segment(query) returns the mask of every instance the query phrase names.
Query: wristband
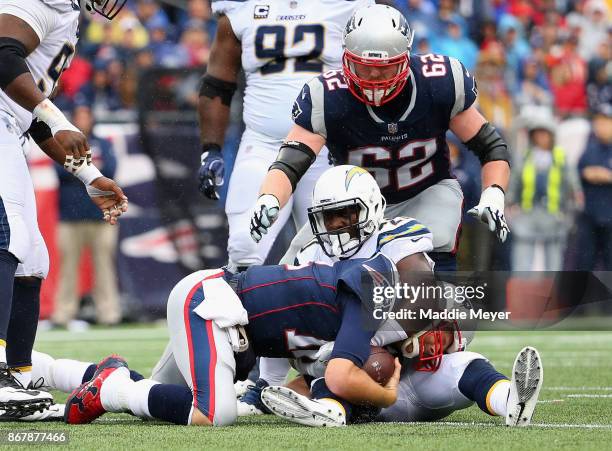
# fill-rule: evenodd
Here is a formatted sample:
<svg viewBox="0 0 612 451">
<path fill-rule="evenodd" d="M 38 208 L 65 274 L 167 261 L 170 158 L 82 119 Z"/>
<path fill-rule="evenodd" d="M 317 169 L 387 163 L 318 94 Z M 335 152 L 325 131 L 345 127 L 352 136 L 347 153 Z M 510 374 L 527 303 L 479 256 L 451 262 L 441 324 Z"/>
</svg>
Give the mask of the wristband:
<svg viewBox="0 0 612 451">
<path fill-rule="evenodd" d="M 81 131 L 72 124 L 64 115 L 49 99 L 45 99 L 36 106 L 33 111 L 33 116 L 48 125 L 51 130 L 52 135 L 55 136 L 59 131 L 66 130 L 81 133 Z"/>
<path fill-rule="evenodd" d="M 91 185 L 92 182 L 98 178 L 104 175 L 93 165 L 87 165 L 83 164 L 81 167 L 74 172 L 74 175 L 82 181 L 86 186 Z"/>
</svg>

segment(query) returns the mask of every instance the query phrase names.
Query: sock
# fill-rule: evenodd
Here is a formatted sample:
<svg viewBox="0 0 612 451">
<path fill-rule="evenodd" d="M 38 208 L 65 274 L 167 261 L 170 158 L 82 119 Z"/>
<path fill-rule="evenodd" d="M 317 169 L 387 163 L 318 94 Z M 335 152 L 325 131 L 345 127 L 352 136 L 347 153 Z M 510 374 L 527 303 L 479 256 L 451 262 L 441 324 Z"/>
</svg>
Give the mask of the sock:
<svg viewBox="0 0 612 451">
<path fill-rule="evenodd" d="M 68 359 L 56 359 L 50 370 L 50 377 L 54 388 L 63 392 L 70 393 L 80 386 L 83 382 L 83 376 L 86 371 L 92 364 L 89 362 L 84 362 Z"/>
<path fill-rule="evenodd" d="M 0 249 L 0 349 L 0 363 L 7 363 L 6 350 L 6 343 L 12 304 L 14 280 L 18 262 L 17 258 L 5 249 Z"/>
<path fill-rule="evenodd" d="M 284 358 L 261 358 L 259 364 L 259 372 L 260 370 L 259 378 L 265 380 L 270 385 L 283 385 L 290 368 L 288 360 Z"/>
<path fill-rule="evenodd" d="M 32 366 L 26 366 L 24 367 L 10 367 L 11 373 L 12 375 L 22 386 L 27 388 L 30 384 L 32 380 Z"/>
<path fill-rule="evenodd" d="M 488 406 L 489 410 L 495 414 L 499 416 L 505 417 L 507 413 L 507 407 L 510 390 L 511 383 L 507 380 L 499 380 L 490 388 L 488 398 L 489 399 Z"/>
<path fill-rule="evenodd" d="M 311 386 L 311 392 L 312 398 L 322 402 L 326 402 L 341 406 L 344 411 L 347 424 L 352 412 L 352 404 L 345 400 L 336 396 L 327 386 L 324 378 L 319 378 L 314 380 Z"/>
<path fill-rule="evenodd" d="M 490 415 L 505 415 L 505 406 L 501 409 L 501 398 L 505 388 L 506 392 L 506 402 L 510 383 L 507 377 L 497 371 L 487 360 L 482 359 L 478 359 L 471 362 L 466 368 L 458 383 L 458 387 L 461 393 L 469 399 L 475 401 L 484 412 Z M 495 394 L 495 407 L 492 406 L 493 394 Z"/>
<path fill-rule="evenodd" d="M 125 367 L 120 367 L 113 371 L 103 382 L 100 392 L 100 401 L 105 410 L 117 413 L 129 411 L 129 399 L 130 393 L 134 388 L 135 383 L 129 377 L 129 370 Z"/>
<path fill-rule="evenodd" d="M 165 421 L 181 425 L 190 425 L 193 406 L 193 396 L 191 390 L 185 386 L 169 384 L 158 384 L 151 387 L 148 400 L 148 409 L 152 417 Z"/>
<path fill-rule="evenodd" d="M 12 306 L 7 335 L 7 361 L 10 368 L 26 368 L 18 378 L 26 378 L 29 385 L 30 377 L 25 377 L 26 372 L 31 372 L 32 360 L 32 352 L 36 335 L 39 316 L 40 304 L 40 291 L 42 280 L 38 278 L 30 277 L 26 278 L 22 277 L 18 277 L 14 279 Z"/>
</svg>

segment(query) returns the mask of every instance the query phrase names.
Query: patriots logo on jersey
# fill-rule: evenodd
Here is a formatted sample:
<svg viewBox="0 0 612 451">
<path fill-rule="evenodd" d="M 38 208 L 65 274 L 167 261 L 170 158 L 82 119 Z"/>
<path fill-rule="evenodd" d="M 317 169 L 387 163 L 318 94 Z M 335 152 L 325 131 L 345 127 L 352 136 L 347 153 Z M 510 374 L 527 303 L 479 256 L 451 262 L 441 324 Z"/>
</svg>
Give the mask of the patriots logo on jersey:
<svg viewBox="0 0 612 451">
<path fill-rule="evenodd" d="M 292 111 L 292 119 L 295 120 L 302 114 L 302 110 L 300 106 L 296 100 L 293 104 Z"/>
</svg>

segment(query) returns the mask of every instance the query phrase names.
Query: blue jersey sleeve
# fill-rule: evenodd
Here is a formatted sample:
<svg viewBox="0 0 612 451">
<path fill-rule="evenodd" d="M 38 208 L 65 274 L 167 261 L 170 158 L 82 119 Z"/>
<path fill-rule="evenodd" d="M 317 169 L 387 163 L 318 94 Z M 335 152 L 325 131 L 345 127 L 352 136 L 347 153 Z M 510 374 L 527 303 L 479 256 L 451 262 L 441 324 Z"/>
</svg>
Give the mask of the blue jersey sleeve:
<svg viewBox="0 0 612 451">
<path fill-rule="evenodd" d="M 306 83 L 295 100 L 292 109 L 292 120 L 298 125 L 313 133 L 315 133 L 327 138 L 327 134 L 325 122 L 324 107 L 324 93 L 323 80 L 320 75 Z"/>
<path fill-rule="evenodd" d="M 362 312 L 360 300 L 353 293 L 347 292 L 338 294 L 343 298 L 339 300 L 344 304 L 341 326 L 335 341 L 334 347 L 330 358 L 342 358 L 350 360 L 358 367 L 362 367 L 367 360 L 370 354 L 370 341 L 374 334 L 375 330 L 366 330 L 362 325 Z"/>
<path fill-rule="evenodd" d="M 478 94 L 476 80 L 473 75 L 465 67 L 460 61 L 455 58 L 449 57 L 449 63 L 451 70 L 452 77 L 454 85 L 454 98 L 452 101 L 453 104 L 450 117 L 451 119 L 456 115 L 466 110 L 473 105 L 476 100 Z"/>
</svg>

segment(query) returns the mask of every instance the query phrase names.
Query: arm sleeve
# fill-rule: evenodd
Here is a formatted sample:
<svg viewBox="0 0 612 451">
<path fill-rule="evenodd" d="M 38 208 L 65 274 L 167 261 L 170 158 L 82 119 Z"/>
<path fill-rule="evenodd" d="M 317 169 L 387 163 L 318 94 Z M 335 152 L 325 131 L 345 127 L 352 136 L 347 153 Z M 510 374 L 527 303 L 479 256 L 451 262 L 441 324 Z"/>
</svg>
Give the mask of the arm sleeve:
<svg viewBox="0 0 612 451">
<path fill-rule="evenodd" d="M 449 62 L 454 88 L 454 99 L 452 99 L 452 107 L 450 117 L 451 119 L 458 114 L 472 106 L 476 100 L 478 91 L 476 81 L 474 77 L 465 67 L 460 61 L 455 58 L 450 57 Z"/>
<path fill-rule="evenodd" d="M 34 31 L 41 42 L 54 26 L 56 16 L 57 12 L 39 0 L 20 0 L 18 1 L 13 0 L 4 2 L 0 5 L 0 14 L 6 14 L 14 16 L 26 22 Z"/>
<path fill-rule="evenodd" d="M 595 156 L 595 152 L 591 151 L 592 147 L 589 140 L 583 153 L 578 162 L 578 170 L 581 172 L 585 167 L 598 165 L 602 163 L 600 163 L 596 160 Z M 583 176 L 580 174 L 581 178 Z"/>
<path fill-rule="evenodd" d="M 346 292 L 338 295 L 345 297 L 344 302 L 344 307 L 341 326 L 335 341 L 335 345 L 330 358 L 342 358 L 350 360 L 358 367 L 362 367 L 367 360 L 370 354 L 370 342 L 374 334 L 374 331 L 365 330 L 365 328 L 361 327 L 363 322 L 361 316 L 362 314 L 361 305 L 358 298 L 354 294 Z"/>
</svg>

